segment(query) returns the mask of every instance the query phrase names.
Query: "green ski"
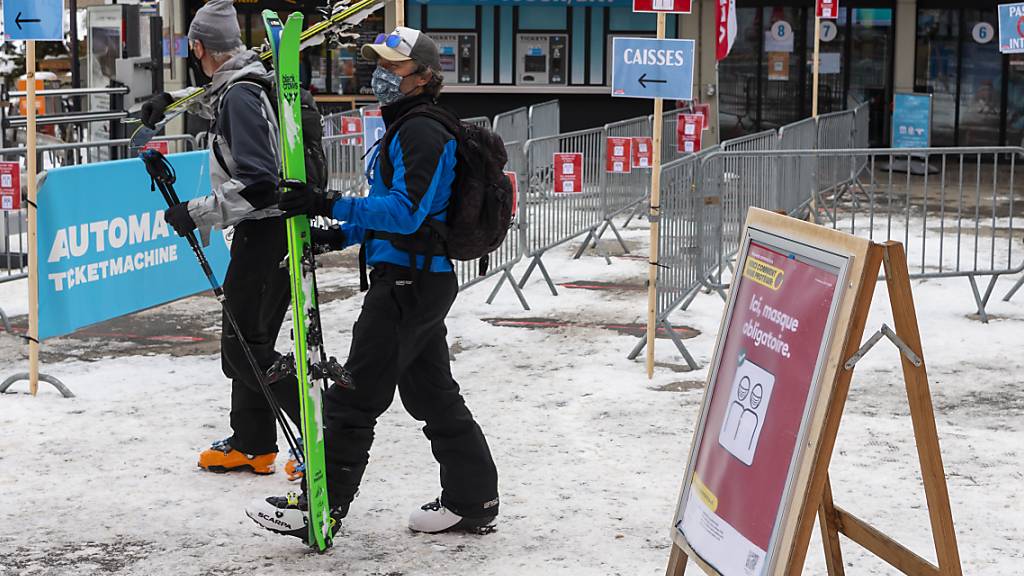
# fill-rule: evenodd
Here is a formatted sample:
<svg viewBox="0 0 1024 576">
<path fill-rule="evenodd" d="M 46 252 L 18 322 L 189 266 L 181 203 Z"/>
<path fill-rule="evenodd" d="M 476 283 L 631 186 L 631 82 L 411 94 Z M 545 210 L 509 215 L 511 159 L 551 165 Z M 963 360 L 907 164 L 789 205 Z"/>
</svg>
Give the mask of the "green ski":
<svg viewBox="0 0 1024 576">
<path fill-rule="evenodd" d="M 326 383 L 321 366 L 325 366 L 315 281 L 315 268 L 308 217 L 301 215 L 287 219 L 288 263 L 291 285 L 295 370 L 300 389 L 306 492 L 309 509 L 309 544 L 321 552 L 331 545 L 333 535 L 327 495 L 322 407 L 322 394 Z M 299 12 L 293 12 L 283 27 L 275 11 L 264 10 L 262 14 L 271 48 L 277 82 L 279 137 L 283 160 L 284 179 L 305 182 L 306 176 L 300 105 L 299 54 L 303 15 Z"/>
</svg>

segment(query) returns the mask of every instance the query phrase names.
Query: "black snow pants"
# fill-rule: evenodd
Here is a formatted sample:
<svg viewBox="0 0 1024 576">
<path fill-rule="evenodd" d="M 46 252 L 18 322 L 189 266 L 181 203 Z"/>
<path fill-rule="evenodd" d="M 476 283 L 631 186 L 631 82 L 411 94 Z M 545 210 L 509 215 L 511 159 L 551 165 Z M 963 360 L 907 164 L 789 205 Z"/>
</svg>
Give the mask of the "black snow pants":
<svg viewBox="0 0 1024 576">
<path fill-rule="evenodd" d="M 371 285 L 353 329 L 350 353 L 346 364 L 353 377 L 354 391 L 331 385 L 325 394 L 324 411 L 328 491 L 332 507 L 347 509 L 355 495 L 367 463 L 377 418 L 391 405 L 397 387 L 403 406 L 415 419 L 425 423 L 423 431 L 440 466 L 441 499 L 444 506 L 463 517 L 495 516 L 498 510 L 497 473 L 485 437 L 466 406 L 458 385 L 451 375 L 445 320 L 457 294 L 457 280 L 453 273 L 410 272 L 409 268 L 385 264 L 375 266 L 370 275 Z"/>
<path fill-rule="evenodd" d="M 223 284 L 228 306 L 238 323 L 243 338 L 249 345 L 263 373 L 280 357 L 275 345 L 290 299 L 289 271 L 281 264 L 287 252 L 286 222 L 280 216 L 257 220 L 246 220 L 235 226 L 231 247 L 231 259 Z M 263 393 L 233 329 L 225 316 L 222 321 L 221 355 L 223 372 L 232 382 L 230 422 L 233 434 L 229 442 L 233 448 L 247 454 L 265 454 L 277 451 L 277 430 L 275 417 Z M 278 403 L 293 422 L 300 423 L 300 415 L 297 379 L 291 375 L 272 384 L 270 388 Z"/>
</svg>

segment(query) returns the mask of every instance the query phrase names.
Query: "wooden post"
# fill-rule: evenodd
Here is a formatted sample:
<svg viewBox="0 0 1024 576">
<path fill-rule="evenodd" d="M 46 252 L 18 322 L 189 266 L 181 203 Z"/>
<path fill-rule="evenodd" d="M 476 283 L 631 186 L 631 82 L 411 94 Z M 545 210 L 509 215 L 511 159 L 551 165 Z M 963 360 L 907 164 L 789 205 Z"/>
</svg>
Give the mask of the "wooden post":
<svg viewBox="0 0 1024 576">
<path fill-rule="evenodd" d="M 28 261 L 29 325 L 28 329 L 29 347 L 29 384 L 30 392 L 34 397 L 38 392 L 39 373 L 38 312 L 38 267 L 36 247 L 37 243 L 37 218 L 36 201 L 37 179 L 36 144 L 36 100 L 35 80 L 36 60 L 35 41 L 29 40 L 26 47 L 27 129 L 26 145 L 28 192 Z"/>
<path fill-rule="evenodd" d="M 657 97 L 654 102 L 654 113 L 652 137 L 652 159 L 650 215 L 650 245 L 648 287 L 648 314 L 646 356 L 647 374 L 649 379 L 653 379 L 655 346 L 657 322 L 657 272 L 659 252 L 661 158 L 663 123 L 663 100 Z M 657 13 L 657 39 L 665 39 L 666 19 L 665 13 Z"/>
<path fill-rule="evenodd" d="M 825 557 L 828 576 L 845 576 L 840 543 L 838 525 L 829 478 L 826 473 L 825 483 L 822 498 L 818 511 L 822 540 L 825 551 Z"/>
<path fill-rule="evenodd" d="M 666 572 L 666 576 L 684 576 L 688 557 L 686 553 L 677 545 L 673 542 L 671 545 L 670 557 Z"/>
<path fill-rule="evenodd" d="M 395 21 L 397 26 L 405 26 L 405 0 L 395 0 L 394 4 L 396 13 L 396 19 Z"/>
<path fill-rule="evenodd" d="M 812 96 L 812 117 L 818 117 L 819 82 L 820 56 L 820 30 L 821 18 L 816 15 L 815 20 L 813 59 L 813 73 Z"/>
<path fill-rule="evenodd" d="M 960 576 L 962 571 L 950 505 L 943 463 L 939 446 L 932 402 L 907 266 L 905 250 L 901 243 L 890 241 L 885 244 L 884 264 L 887 285 L 891 303 L 896 334 L 921 360 L 917 367 L 904 354 L 900 355 L 910 411 L 938 563 L 941 574 L 948 576 Z"/>
</svg>

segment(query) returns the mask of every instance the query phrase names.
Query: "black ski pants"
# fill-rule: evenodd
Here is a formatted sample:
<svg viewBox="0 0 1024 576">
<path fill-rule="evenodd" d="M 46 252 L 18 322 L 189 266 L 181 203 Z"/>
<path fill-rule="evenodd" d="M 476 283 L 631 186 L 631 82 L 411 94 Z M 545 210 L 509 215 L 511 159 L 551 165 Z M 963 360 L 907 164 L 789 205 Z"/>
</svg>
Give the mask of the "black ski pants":
<svg viewBox="0 0 1024 576">
<path fill-rule="evenodd" d="M 396 388 L 406 409 L 415 419 L 425 423 L 423 431 L 430 442 L 433 454 L 440 466 L 441 500 L 446 507 L 463 516 L 476 517 L 495 515 L 498 511 L 497 474 L 485 437 L 470 412 L 451 373 L 445 319 L 457 295 L 457 280 L 453 273 L 410 272 L 408 268 L 391 265 L 377 265 L 370 274 L 371 284 L 353 331 L 350 353 L 346 365 L 353 377 L 354 391 L 333 385 L 325 392 L 324 411 L 328 491 L 332 507 L 347 508 L 355 495 L 367 463 L 377 419 L 392 403 Z"/>
<path fill-rule="evenodd" d="M 281 264 L 287 252 L 287 239 L 285 221 L 281 216 L 256 220 L 247 220 L 235 225 L 231 247 L 231 259 L 223 284 L 227 305 L 238 322 L 242 337 L 248 344 L 263 374 L 280 357 L 275 345 L 290 299 L 289 271 Z M 247 454 L 262 454 L 277 452 L 277 432 L 275 416 L 263 393 L 234 331 L 225 314 L 222 320 L 221 356 L 223 373 L 232 380 L 230 423 L 233 433 L 229 443 L 233 448 Z M 300 415 L 297 379 L 291 375 L 272 384 L 270 388 L 280 406 L 293 422 L 300 423 Z"/>
</svg>

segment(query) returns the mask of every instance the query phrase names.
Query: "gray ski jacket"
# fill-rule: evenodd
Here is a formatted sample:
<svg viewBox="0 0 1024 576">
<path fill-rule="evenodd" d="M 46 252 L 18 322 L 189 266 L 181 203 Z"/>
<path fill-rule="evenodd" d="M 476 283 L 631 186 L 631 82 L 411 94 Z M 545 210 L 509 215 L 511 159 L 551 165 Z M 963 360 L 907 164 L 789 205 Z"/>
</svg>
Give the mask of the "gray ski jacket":
<svg viewBox="0 0 1024 576">
<path fill-rule="evenodd" d="M 280 178 L 281 157 L 278 138 L 278 125 L 274 109 L 264 89 L 254 82 L 246 82 L 245 78 L 261 77 L 269 80 L 273 74 L 266 72 L 256 53 L 247 50 L 226 61 L 214 75 L 210 86 L 200 101 L 190 110 L 213 121 L 209 135 L 211 194 L 188 201 L 189 213 L 205 240 L 211 228 L 224 228 L 246 220 L 258 219 L 282 215 L 276 207 L 276 196 Z"/>
</svg>

